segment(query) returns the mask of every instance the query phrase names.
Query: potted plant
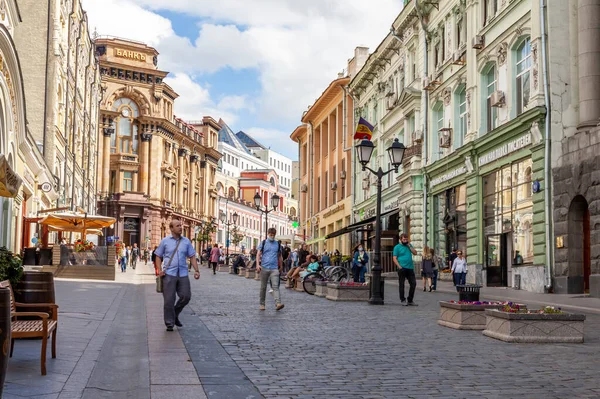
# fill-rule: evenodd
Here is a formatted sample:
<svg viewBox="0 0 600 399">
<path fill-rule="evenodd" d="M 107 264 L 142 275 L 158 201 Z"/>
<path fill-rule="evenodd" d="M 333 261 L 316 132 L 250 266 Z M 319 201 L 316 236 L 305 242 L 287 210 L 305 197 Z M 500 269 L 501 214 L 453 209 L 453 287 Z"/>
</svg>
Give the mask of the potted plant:
<svg viewBox="0 0 600 399">
<path fill-rule="evenodd" d="M 21 278 L 23 273 L 22 257 L 18 255 L 11 252 L 5 247 L 0 247 L 0 281 L 9 280 L 13 288 Z"/>
<path fill-rule="evenodd" d="M 486 328 L 483 332 L 484 335 L 507 342 L 554 343 L 584 343 L 583 331 L 584 327 L 585 315 L 568 313 L 559 308 L 548 306 L 533 310 L 529 310 L 520 305 L 509 302 L 498 309 L 486 309 L 485 314 L 487 319 Z"/>
</svg>

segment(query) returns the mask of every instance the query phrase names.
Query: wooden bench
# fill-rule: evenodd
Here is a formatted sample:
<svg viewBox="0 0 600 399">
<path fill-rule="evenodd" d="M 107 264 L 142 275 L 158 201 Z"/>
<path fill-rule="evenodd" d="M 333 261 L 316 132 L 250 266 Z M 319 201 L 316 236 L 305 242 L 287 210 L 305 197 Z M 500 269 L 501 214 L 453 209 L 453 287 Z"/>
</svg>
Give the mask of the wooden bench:
<svg viewBox="0 0 600 399">
<path fill-rule="evenodd" d="M 0 287 L 5 288 L 9 288 L 11 300 L 11 339 L 10 358 L 13 354 L 14 344 L 15 339 L 24 338 L 42 338 L 41 357 L 41 374 L 46 376 L 46 363 L 47 341 L 52 333 L 52 358 L 56 358 L 56 338 L 57 328 L 58 304 L 40 303 L 25 304 L 15 302 L 12 288 L 9 281 L 7 280 L 0 282 Z M 47 308 L 49 312 L 16 312 L 17 308 Z M 20 320 L 19 317 L 36 317 L 36 319 L 30 320 Z"/>
</svg>

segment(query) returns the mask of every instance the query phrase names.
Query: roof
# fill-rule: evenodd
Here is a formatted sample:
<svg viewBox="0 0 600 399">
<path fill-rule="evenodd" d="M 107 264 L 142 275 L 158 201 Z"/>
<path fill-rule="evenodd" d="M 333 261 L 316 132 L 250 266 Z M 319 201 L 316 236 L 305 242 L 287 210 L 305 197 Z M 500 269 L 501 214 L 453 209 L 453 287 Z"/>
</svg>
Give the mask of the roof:
<svg viewBox="0 0 600 399">
<path fill-rule="evenodd" d="M 329 85 L 315 102 L 303 116 L 301 120 L 303 123 L 307 123 L 309 121 L 313 118 L 317 117 L 319 113 L 323 112 L 326 108 L 332 106 L 332 102 L 339 94 L 344 92 L 339 88 L 346 86 L 350 81 L 350 77 L 346 76 L 332 81 Z"/>
<path fill-rule="evenodd" d="M 220 119 L 218 123 L 221 127 L 218 133 L 218 141 L 225 143 L 241 151 L 251 154 L 249 150 L 239 139 L 233 132 L 229 126 L 221 119 Z"/>
<path fill-rule="evenodd" d="M 236 135 L 239 140 L 247 147 L 250 148 L 257 147 L 262 149 L 266 149 L 267 148 L 249 135 L 242 131 L 239 131 Z"/>
</svg>

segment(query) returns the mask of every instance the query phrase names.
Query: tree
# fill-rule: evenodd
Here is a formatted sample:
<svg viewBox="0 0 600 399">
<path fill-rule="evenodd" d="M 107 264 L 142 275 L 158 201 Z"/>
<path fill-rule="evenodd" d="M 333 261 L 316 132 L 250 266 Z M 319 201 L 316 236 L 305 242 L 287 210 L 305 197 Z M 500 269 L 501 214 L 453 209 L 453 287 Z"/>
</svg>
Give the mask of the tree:
<svg viewBox="0 0 600 399">
<path fill-rule="evenodd" d="M 245 235 L 241 233 L 241 232 L 236 224 L 230 232 L 231 238 L 232 243 L 237 247 L 241 241 L 245 238 Z"/>
</svg>

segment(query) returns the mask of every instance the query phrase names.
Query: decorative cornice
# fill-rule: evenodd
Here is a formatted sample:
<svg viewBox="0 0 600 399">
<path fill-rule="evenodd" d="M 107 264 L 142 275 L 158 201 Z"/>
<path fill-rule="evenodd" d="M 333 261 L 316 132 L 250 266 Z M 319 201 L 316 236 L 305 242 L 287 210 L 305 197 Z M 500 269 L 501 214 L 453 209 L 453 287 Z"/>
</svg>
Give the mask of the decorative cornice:
<svg viewBox="0 0 600 399">
<path fill-rule="evenodd" d="M 116 131 L 114 130 L 116 129 L 108 127 L 110 128 L 103 128 L 103 134 L 105 137 L 109 137 Z"/>
<path fill-rule="evenodd" d="M 178 151 L 178 156 L 181 157 L 185 157 L 187 153 L 187 150 L 184 148 L 179 148 Z"/>
<path fill-rule="evenodd" d="M 143 142 L 150 142 L 152 140 L 152 136 L 154 136 L 150 133 L 141 133 L 140 135 L 142 143 Z"/>
<path fill-rule="evenodd" d="M 191 163 L 195 163 L 198 162 L 199 158 L 199 156 L 197 155 L 191 155 L 190 157 L 190 161 Z"/>
</svg>

